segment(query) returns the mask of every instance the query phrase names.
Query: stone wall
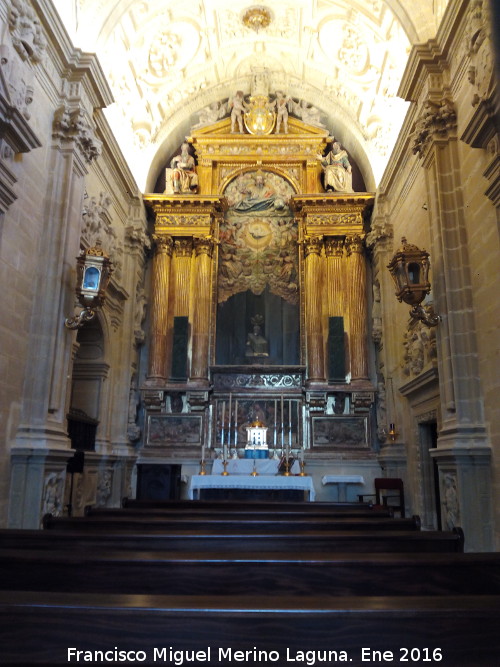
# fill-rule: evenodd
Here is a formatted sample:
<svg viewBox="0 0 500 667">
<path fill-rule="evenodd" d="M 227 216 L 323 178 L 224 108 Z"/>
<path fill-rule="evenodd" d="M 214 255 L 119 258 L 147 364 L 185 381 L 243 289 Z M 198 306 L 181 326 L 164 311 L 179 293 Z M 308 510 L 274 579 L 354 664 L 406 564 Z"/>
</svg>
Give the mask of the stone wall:
<svg viewBox="0 0 500 667">
<path fill-rule="evenodd" d="M 75 383 L 73 364 L 76 359 L 82 372 L 99 377 L 101 386 L 96 453 L 88 456 L 83 475 L 76 479 L 78 504 L 89 502 L 118 504 L 122 495 L 128 495 L 138 427 L 129 406 L 143 333 L 145 302 L 143 278 L 148 239 L 141 197 L 102 112 L 114 100 L 96 57 L 73 47 L 50 1 L 44 0 L 0 3 L 2 45 L 1 86 L 4 132 L 0 162 L 1 191 L 0 244 L 2 278 L 5 286 L 2 324 L 0 430 L 0 526 L 37 527 L 43 512 L 64 513 L 68 490 L 66 463 L 72 454 L 66 420 Z M 97 315 L 102 336 L 102 359 L 98 369 L 80 358 L 77 333 L 64 327 L 64 320 L 75 313 L 76 258 L 82 248 L 91 246 L 99 236 L 115 267 L 104 308 Z"/>
<path fill-rule="evenodd" d="M 497 449 L 500 412 L 498 405 L 498 330 L 500 315 L 500 299 L 498 263 L 498 139 L 494 118 L 495 77 L 493 71 L 493 48 L 487 2 L 450 1 L 436 39 L 413 48 L 399 92 L 411 105 L 400 137 L 378 192 L 371 239 L 374 247 L 375 277 L 380 281 L 382 316 L 380 370 L 386 382 L 390 377 L 395 390 L 395 415 L 408 466 L 408 483 L 414 502 L 414 508 L 432 523 L 440 520 L 444 528 L 460 524 L 465 530 L 467 550 L 493 549 L 495 543 L 493 527 L 500 519 L 493 512 L 500 474 Z M 432 291 L 430 297 L 441 320 L 435 331 L 408 321 L 408 307 L 397 303 L 385 265 L 399 246 L 401 237 L 430 252 Z M 425 426 L 437 422 L 438 440 L 432 444 Z M 439 493 L 433 490 L 433 462 L 437 462 Z M 432 505 L 436 500 L 441 504 L 435 513 Z"/>
</svg>

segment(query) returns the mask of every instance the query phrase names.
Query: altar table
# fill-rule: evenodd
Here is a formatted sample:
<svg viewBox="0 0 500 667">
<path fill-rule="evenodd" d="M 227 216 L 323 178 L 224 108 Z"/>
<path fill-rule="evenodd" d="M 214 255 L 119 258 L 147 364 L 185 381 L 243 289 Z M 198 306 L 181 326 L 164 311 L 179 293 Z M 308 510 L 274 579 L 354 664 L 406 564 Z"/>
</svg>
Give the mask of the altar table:
<svg viewBox="0 0 500 667">
<path fill-rule="evenodd" d="M 259 475 L 274 475 L 278 474 L 279 460 L 267 458 L 268 459 L 238 459 L 229 459 L 227 462 L 226 470 L 230 475 L 237 474 L 251 475 L 254 469 L 255 463 L 255 469 Z M 223 461 L 220 459 L 214 459 L 212 469 L 212 475 L 222 474 L 223 470 Z M 290 472 L 296 474 L 300 473 L 300 465 L 298 460 L 294 460 Z"/>
<path fill-rule="evenodd" d="M 325 475 L 322 479 L 322 485 L 333 484 L 338 485 L 338 502 L 346 502 L 347 498 L 347 484 L 359 484 L 364 485 L 364 478 L 360 475 Z"/>
<path fill-rule="evenodd" d="M 309 500 L 314 502 L 315 496 L 315 491 L 311 477 L 307 476 L 260 475 L 255 476 L 238 474 L 225 476 L 224 475 L 192 475 L 188 487 L 188 499 L 197 499 L 200 489 L 247 489 L 294 490 L 305 491 L 309 493 Z"/>
</svg>

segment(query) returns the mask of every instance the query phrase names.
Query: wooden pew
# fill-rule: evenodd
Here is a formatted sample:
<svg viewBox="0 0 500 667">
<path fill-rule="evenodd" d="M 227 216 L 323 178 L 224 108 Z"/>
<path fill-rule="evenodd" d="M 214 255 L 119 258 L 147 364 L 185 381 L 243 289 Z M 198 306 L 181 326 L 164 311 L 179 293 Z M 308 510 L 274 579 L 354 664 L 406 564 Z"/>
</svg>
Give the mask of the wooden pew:
<svg viewBox="0 0 500 667">
<path fill-rule="evenodd" d="M 367 596 L 394 595 L 500 595 L 500 554 L 426 554 L 326 554 L 322 553 L 266 554 L 205 554 L 185 552 L 169 553 L 122 552 L 109 550 L 76 551 L 54 550 L 0 549 L 0 590 L 72 591 L 86 593 L 110 593 L 192 595 L 267 595 L 271 587 L 272 594 L 305 595 L 363 595 Z"/>
<path fill-rule="evenodd" d="M 318 501 L 313 503 L 304 501 L 290 502 L 259 500 L 248 501 L 228 500 L 176 500 L 160 501 L 140 500 L 124 498 L 121 505 L 125 509 L 162 509 L 168 510 L 177 509 L 186 509 L 196 511 L 210 509 L 214 510 L 235 511 L 252 514 L 258 511 L 275 512 L 303 512 L 308 513 L 349 511 L 353 509 L 375 509 L 374 503 L 364 502 L 340 502 Z"/>
<path fill-rule="evenodd" d="M 359 531 L 368 530 L 372 531 L 399 530 L 408 531 L 421 529 L 419 517 L 403 519 L 369 517 L 307 517 L 291 518 L 278 515 L 274 517 L 247 517 L 243 522 L 238 518 L 231 518 L 222 516 L 198 517 L 183 517 L 131 516 L 119 516 L 93 515 L 83 517 L 54 517 L 49 514 L 44 517 L 43 524 L 44 528 L 50 530 L 130 532 L 130 531 L 171 533 L 172 532 L 215 533 L 278 533 L 312 531 L 343 531 L 354 530 Z"/>
<path fill-rule="evenodd" d="M 327 511 L 325 508 L 316 512 L 311 510 L 293 509 L 293 504 L 290 509 L 273 510 L 268 507 L 256 508 L 251 513 L 231 506 L 210 508 L 192 506 L 180 508 L 176 507 L 165 507 L 161 508 L 151 507 L 102 508 L 86 507 L 85 516 L 94 517 L 124 517 L 193 518 L 208 519 L 216 517 L 232 518 L 241 521 L 260 519 L 266 519 L 280 517 L 292 519 L 307 518 L 390 518 L 394 516 L 393 511 L 389 508 L 360 507 L 352 506 L 340 509 L 333 507 Z"/>
<path fill-rule="evenodd" d="M 140 659 L 142 664 L 175 664 L 169 656 L 169 648 L 185 652 L 177 655 L 180 660 L 190 656 L 185 651 L 205 651 L 205 656 L 191 654 L 191 663 L 212 665 L 233 664 L 236 651 L 250 651 L 243 656 L 244 664 L 264 663 L 263 654 L 254 658 L 253 650 L 274 652 L 272 662 L 280 666 L 306 664 L 306 651 L 311 664 L 332 664 L 349 661 L 354 665 L 415 664 L 438 664 L 444 667 L 490 667 L 497 663 L 500 652 L 500 635 L 498 628 L 500 597 L 487 595 L 471 596 L 378 596 L 374 597 L 354 596 L 339 597 L 326 595 L 304 596 L 190 596 L 82 594 L 14 591 L 1 591 L 0 596 L 0 642 L 3 664 L 58 665 L 76 661 L 69 658 L 68 649 L 91 651 L 88 657 L 95 658 L 94 651 L 133 651 L 125 665 Z M 94 664 L 104 664 L 98 653 Z"/>
<path fill-rule="evenodd" d="M 274 552 L 292 553 L 297 552 L 362 553 L 463 552 L 464 540 L 462 529 L 457 528 L 452 531 L 317 531 L 303 531 L 298 533 L 266 534 L 233 533 L 227 534 L 180 533 L 144 532 L 103 531 L 99 532 L 87 530 L 83 531 L 27 530 L 5 529 L 0 531 L 0 547 L 11 548 L 93 549 L 98 548 L 143 551 L 196 551 L 200 553 L 224 552 L 229 553 Z"/>
</svg>

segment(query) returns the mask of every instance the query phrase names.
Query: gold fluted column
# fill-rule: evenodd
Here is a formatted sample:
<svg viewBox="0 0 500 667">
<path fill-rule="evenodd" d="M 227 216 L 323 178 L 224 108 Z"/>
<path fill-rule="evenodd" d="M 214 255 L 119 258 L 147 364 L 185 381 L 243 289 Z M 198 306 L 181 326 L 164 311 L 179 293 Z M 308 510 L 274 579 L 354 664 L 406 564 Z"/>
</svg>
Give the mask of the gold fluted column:
<svg viewBox="0 0 500 667">
<path fill-rule="evenodd" d="M 347 254 L 348 258 L 347 284 L 348 322 L 351 380 L 368 379 L 367 337 L 366 266 L 362 238 L 356 235 L 346 239 Z"/>
<path fill-rule="evenodd" d="M 328 311 L 328 316 L 345 316 L 344 272 L 345 270 L 344 259 L 344 243 L 342 239 L 333 237 L 329 237 L 325 242 L 326 268 L 327 301 Z"/>
<path fill-rule="evenodd" d="M 171 370 L 172 366 L 173 325 L 174 317 L 180 316 L 189 317 L 190 295 L 191 266 L 193 245 L 192 238 L 182 238 L 174 238 L 173 247 L 171 288 L 169 300 L 169 312 L 168 316 L 169 328 L 169 334 L 167 338 L 167 351 L 166 355 L 167 365 L 167 369 Z"/>
<path fill-rule="evenodd" d="M 173 270 L 174 290 L 174 299 L 173 316 L 189 316 L 190 288 L 191 262 L 193 247 L 193 242 L 192 238 L 175 238 L 174 243 Z"/>
<path fill-rule="evenodd" d="M 166 379 L 167 336 L 169 281 L 173 242 L 171 236 L 155 235 L 156 250 L 152 266 L 151 331 L 148 371 L 148 381 L 153 382 L 157 381 L 162 382 Z"/>
<path fill-rule="evenodd" d="M 322 278 L 323 262 L 321 254 L 323 242 L 321 236 L 309 236 L 304 239 L 305 267 L 304 284 L 305 290 L 305 307 L 306 341 L 308 382 L 325 382 L 325 362 L 322 327 Z"/>
<path fill-rule="evenodd" d="M 206 237 L 194 238 L 195 258 L 195 269 L 194 300 L 192 334 L 191 375 L 189 380 L 208 382 L 208 364 L 211 300 L 211 281 L 212 271 L 213 239 Z"/>
</svg>

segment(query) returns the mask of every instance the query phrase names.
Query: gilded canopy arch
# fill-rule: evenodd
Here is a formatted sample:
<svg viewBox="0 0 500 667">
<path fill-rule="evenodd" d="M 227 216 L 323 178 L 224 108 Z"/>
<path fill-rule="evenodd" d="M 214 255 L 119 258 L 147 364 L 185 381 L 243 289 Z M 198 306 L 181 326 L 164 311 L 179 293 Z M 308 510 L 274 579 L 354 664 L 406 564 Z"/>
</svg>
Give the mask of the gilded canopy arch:
<svg viewBox="0 0 500 667">
<path fill-rule="evenodd" d="M 275 174 L 288 182 L 293 190 L 293 194 L 300 194 L 300 174 L 298 168 L 292 166 L 280 165 L 272 165 L 266 164 L 265 171 Z M 243 167 L 238 166 L 233 168 L 229 167 L 228 172 L 222 175 L 218 193 L 224 196 L 231 183 L 241 176 L 256 171 L 256 165 L 250 165 Z"/>
<path fill-rule="evenodd" d="M 248 290 L 255 295 L 261 295 L 266 288 L 289 303 L 297 304 L 299 299 L 297 245 L 298 235 L 297 224 L 290 206 L 295 191 L 289 181 L 275 171 L 258 169 L 244 171 L 230 181 L 223 193 L 229 205 L 220 227 L 219 239 L 218 303 L 222 303 L 235 294 Z"/>
</svg>

